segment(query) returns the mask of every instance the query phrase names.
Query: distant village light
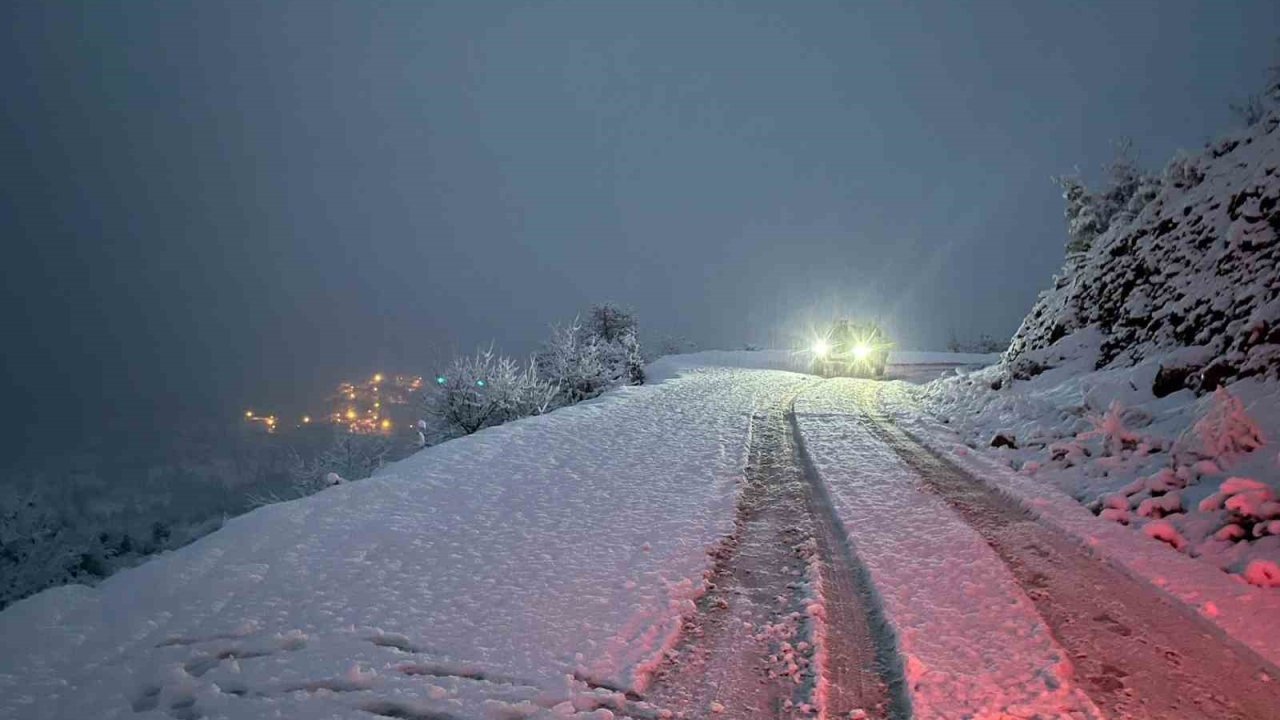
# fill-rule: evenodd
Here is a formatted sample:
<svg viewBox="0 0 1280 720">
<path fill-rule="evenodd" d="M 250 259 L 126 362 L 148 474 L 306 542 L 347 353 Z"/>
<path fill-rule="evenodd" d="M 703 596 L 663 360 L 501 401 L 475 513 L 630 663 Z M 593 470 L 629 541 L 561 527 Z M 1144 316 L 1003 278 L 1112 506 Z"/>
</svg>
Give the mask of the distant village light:
<svg viewBox="0 0 1280 720">
<path fill-rule="evenodd" d="M 324 416 L 300 415 L 293 427 L 298 428 L 322 423 L 341 427 L 354 434 L 390 432 L 396 422 L 394 413 L 396 406 L 405 406 L 413 402 L 412 393 L 422 388 L 423 377 L 408 375 L 388 375 L 378 372 L 359 384 L 344 382 L 339 384 L 335 395 L 328 399 L 332 404 Z M 262 430 L 272 433 L 283 427 L 277 415 L 261 415 L 249 408 L 243 413 L 247 422 L 258 424 Z M 447 385 L 447 378 L 442 375 L 437 377 L 437 384 Z"/>
</svg>

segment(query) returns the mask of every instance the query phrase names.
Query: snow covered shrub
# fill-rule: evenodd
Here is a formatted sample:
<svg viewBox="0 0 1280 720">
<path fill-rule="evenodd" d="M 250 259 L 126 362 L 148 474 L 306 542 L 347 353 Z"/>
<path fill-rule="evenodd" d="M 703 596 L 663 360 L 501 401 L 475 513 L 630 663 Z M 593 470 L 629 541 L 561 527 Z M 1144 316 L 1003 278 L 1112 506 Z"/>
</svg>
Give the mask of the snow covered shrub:
<svg viewBox="0 0 1280 720">
<path fill-rule="evenodd" d="M 1180 552 L 1185 550 L 1187 546 L 1187 541 L 1169 521 L 1161 519 L 1147 523 L 1142 529 L 1145 534 L 1154 539 L 1164 542 Z"/>
<path fill-rule="evenodd" d="M 602 347 L 605 371 L 610 383 L 643 384 L 643 361 L 638 338 L 638 325 L 634 312 L 609 303 L 592 305 L 588 313 L 586 331 L 596 338 Z"/>
<path fill-rule="evenodd" d="M 1173 514 L 1184 512 L 1181 493 L 1174 491 L 1165 494 L 1144 499 L 1139 505 L 1137 512 L 1138 516 L 1158 519 Z"/>
<path fill-rule="evenodd" d="M 511 358 L 495 354 L 491 349 L 455 359 L 446 371 L 438 376 L 436 386 L 426 395 L 426 412 L 441 423 L 440 431 L 446 438 L 466 435 L 519 418 L 543 413 L 552 408 L 557 392 L 556 386 L 541 377 L 534 362 L 521 366 Z"/>
<path fill-rule="evenodd" d="M 1219 387 L 1213 394 L 1209 410 L 1194 426 L 1193 430 L 1200 441 L 1199 451 L 1205 457 L 1216 461 L 1220 464 L 1228 463 L 1239 455 L 1249 453 L 1263 446 L 1260 429 L 1246 411 L 1240 400 L 1223 387 Z"/>
<path fill-rule="evenodd" d="M 561 406 L 573 404 L 594 397 L 611 388 L 621 385 L 638 385 L 644 383 L 644 357 L 637 336 L 636 322 L 633 314 L 608 304 L 593 306 L 585 323 L 578 317 L 570 325 L 553 327 L 552 336 L 536 359 L 537 368 L 542 377 L 557 389 L 556 404 Z"/>
<path fill-rule="evenodd" d="M 633 312 L 608 303 L 593 305 L 589 312 L 585 330 L 600 344 L 602 362 L 607 386 L 615 386 L 621 384 L 638 385 L 644 382 L 644 362 L 638 337 L 638 323 Z"/>
<path fill-rule="evenodd" d="M 1221 484 L 1218 491 L 1201 501 L 1199 509 L 1205 513 L 1223 509 L 1227 511 L 1226 524 L 1214 535 L 1217 539 L 1234 541 L 1271 535 L 1280 535 L 1280 505 L 1270 487 L 1251 478 L 1231 477 Z"/>
<path fill-rule="evenodd" d="M 1139 169 L 1131 140 L 1124 140 L 1117 144 L 1116 156 L 1108 167 L 1110 183 L 1102 198 L 1103 212 L 1108 216 L 1108 226 L 1130 223 L 1161 190 L 1162 184 L 1160 177 L 1143 172 Z"/>
<path fill-rule="evenodd" d="M 640 344 L 633 330 L 626 330 L 613 341 L 605 342 L 600 345 L 602 362 L 606 385 L 610 387 L 621 385 L 640 385 L 644 383 L 644 360 Z"/>
<path fill-rule="evenodd" d="M 358 434 L 336 429 L 334 443 L 315 460 L 312 481 L 317 484 L 316 490 L 339 483 L 332 481 L 355 480 L 367 478 L 386 463 L 392 447 L 391 441 L 387 436 L 376 434 Z"/>
<path fill-rule="evenodd" d="M 604 362 L 598 337 L 585 331 L 579 319 L 566 326 L 553 326 L 551 337 L 536 360 L 540 374 L 557 389 L 557 405 L 570 405 L 598 395 L 606 388 Z"/>
<path fill-rule="evenodd" d="M 1169 161 L 1162 174 L 1164 184 L 1179 189 L 1189 189 L 1197 186 L 1205 180 L 1204 172 L 1195 159 L 1184 151 L 1180 151 Z"/>
<path fill-rule="evenodd" d="M 1088 419 L 1093 428 L 1077 435 L 1077 440 L 1082 441 L 1097 438 L 1102 440 L 1104 451 L 1109 455 L 1120 455 L 1123 450 L 1136 448 L 1141 437 L 1129 430 L 1126 426 L 1124 417 L 1125 409 L 1118 400 L 1112 400 L 1106 412 L 1101 415 L 1089 415 Z"/>
<path fill-rule="evenodd" d="M 1245 580 L 1251 584 L 1261 587 L 1280 587 L 1280 565 L 1272 561 L 1260 559 L 1254 559 L 1247 564 L 1243 573 Z"/>
<path fill-rule="evenodd" d="M 592 306 L 588 312 L 588 319 L 586 323 L 586 330 L 593 336 L 607 343 L 617 342 L 627 333 L 634 335 L 637 329 L 637 321 L 633 312 L 610 303 L 600 303 Z"/>
<path fill-rule="evenodd" d="M 1095 239 L 1112 227 L 1130 222 L 1158 195 L 1164 183 L 1161 177 L 1142 172 L 1137 166 L 1131 141 L 1118 142 L 1116 157 L 1107 168 L 1109 179 L 1107 187 L 1100 192 L 1090 192 L 1078 176 L 1062 176 L 1055 179 L 1063 191 L 1063 197 L 1066 203 L 1065 215 L 1068 226 L 1067 254 L 1083 253 L 1091 247 Z"/>
<path fill-rule="evenodd" d="M 1105 220 L 1100 214 L 1096 199 L 1078 177 L 1065 176 L 1055 179 L 1063 190 L 1063 197 L 1066 203 L 1066 208 L 1064 212 L 1068 227 L 1068 237 L 1067 250 L 1068 254 L 1085 252 L 1090 248 L 1095 238 L 1107 229 Z"/>
</svg>

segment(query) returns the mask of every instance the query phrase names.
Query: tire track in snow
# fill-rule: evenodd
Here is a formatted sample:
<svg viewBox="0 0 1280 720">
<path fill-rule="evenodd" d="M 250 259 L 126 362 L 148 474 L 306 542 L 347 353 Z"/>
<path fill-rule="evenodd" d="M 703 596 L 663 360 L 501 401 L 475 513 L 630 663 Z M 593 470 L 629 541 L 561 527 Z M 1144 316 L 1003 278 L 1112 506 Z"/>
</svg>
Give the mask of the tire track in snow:
<svg viewBox="0 0 1280 720">
<path fill-rule="evenodd" d="M 737 506 L 734 534 L 715 550 L 709 591 L 698 603 L 698 614 L 687 623 L 680 642 L 646 698 L 660 707 L 681 710 L 684 717 L 765 718 L 811 717 L 815 709 L 821 717 L 850 717 L 854 710 L 865 710 L 868 718 L 887 718 L 891 702 L 887 683 L 882 680 L 883 648 L 876 644 L 867 589 L 857 571 L 846 539 L 836 534 L 834 518 L 813 473 L 804 471 L 791 414 L 794 394 L 753 415 L 748 462 Z"/>
<path fill-rule="evenodd" d="M 1068 535 L 1037 521 L 1016 502 L 919 442 L 879 410 L 881 385 L 872 392 L 857 394 L 865 423 L 872 433 L 897 453 L 927 489 L 946 501 L 998 554 L 1062 646 L 1071 653 L 1078 685 L 1109 717 L 1160 720 L 1266 720 L 1280 717 L 1280 679 L 1272 666 L 1188 610 L 1095 556 Z"/>
<path fill-rule="evenodd" d="M 869 717 L 901 719 L 911 718 L 911 709 L 905 686 L 903 662 L 897 651 L 897 642 L 876 595 L 867 570 L 857 558 L 843 525 L 839 520 L 826 488 L 804 446 L 795 415 L 793 396 L 786 412 L 794 460 L 805 478 L 808 508 L 817 528 L 816 537 L 824 584 L 823 599 L 828 630 L 824 674 L 829 687 L 825 706 L 833 711 L 827 717 L 846 717 L 853 709 L 864 709 Z"/>
</svg>

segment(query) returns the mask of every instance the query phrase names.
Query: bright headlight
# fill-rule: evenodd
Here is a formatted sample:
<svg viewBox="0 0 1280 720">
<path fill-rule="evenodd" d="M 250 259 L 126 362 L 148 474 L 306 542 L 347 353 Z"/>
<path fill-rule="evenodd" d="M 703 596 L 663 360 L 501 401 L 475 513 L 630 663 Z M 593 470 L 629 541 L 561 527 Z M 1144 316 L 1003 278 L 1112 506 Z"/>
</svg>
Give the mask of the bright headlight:
<svg viewBox="0 0 1280 720">
<path fill-rule="evenodd" d="M 856 344 L 853 349 L 853 354 L 856 360 L 865 360 L 872 354 L 873 350 L 870 345 L 863 343 Z"/>
<path fill-rule="evenodd" d="M 830 344 L 824 339 L 817 339 L 812 346 L 812 351 L 816 357 L 824 357 L 830 352 Z"/>
</svg>

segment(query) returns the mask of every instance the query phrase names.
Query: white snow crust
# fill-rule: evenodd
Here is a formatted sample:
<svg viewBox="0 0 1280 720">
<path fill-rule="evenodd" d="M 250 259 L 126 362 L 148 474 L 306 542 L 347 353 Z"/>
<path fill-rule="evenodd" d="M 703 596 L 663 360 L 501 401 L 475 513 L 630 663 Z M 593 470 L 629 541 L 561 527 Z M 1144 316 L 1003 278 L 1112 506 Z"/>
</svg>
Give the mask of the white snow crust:
<svg viewBox="0 0 1280 720">
<path fill-rule="evenodd" d="M 232 520 L 220 531 L 92 587 L 70 586 L 46 591 L 7 608 L 0 617 L 0 718 L 371 717 L 370 712 L 395 717 L 604 717 L 631 702 L 620 691 L 642 689 L 704 589 L 709 549 L 732 530 L 737 483 L 743 472 L 751 411 L 769 397 L 795 391 L 807 378 L 790 373 L 693 369 L 657 385 L 623 389 L 592 402 L 482 431 L 420 452 L 361 482 L 338 485 L 308 498 L 265 507 Z"/>
<path fill-rule="evenodd" d="M 1151 391 L 1151 378 L 1167 355 L 1134 366 L 1093 371 L 1091 354 L 1072 349 L 1063 364 L 1030 380 L 1008 380 L 998 366 L 941 380 L 919 388 L 901 384 L 885 394 L 896 421 L 938 452 L 1012 496 L 1046 522 L 1059 527 L 1117 566 L 1199 610 L 1206 618 L 1271 662 L 1280 664 L 1280 627 L 1257 619 L 1280 616 L 1280 591 L 1269 583 L 1268 564 L 1280 563 L 1280 536 L 1271 535 L 1262 516 L 1280 518 L 1280 507 L 1263 501 L 1280 496 L 1280 458 L 1273 443 L 1280 429 L 1280 383 L 1253 378 L 1233 383 L 1228 389 L 1249 422 L 1224 425 L 1238 436 L 1259 430 L 1263 444 L 1252 451 L 1220 452 L 1233 443 L 1213 431 L 1209 448 L 1197 427 L 1222 400 L 1184 390 L 1156 399 Z M 1255 525 L 1247 532 L 1235 522 L 1250 512 Z M 998 434 L 1017 445 L 991 446 Z M 998 378 L 1003 384 L 998 391 L 991 388 Z M 1073 335 L 1061 343 L 1073 346 Z"/>
<path fill-rule="evenodd" d="M 834 379 L 800 395 L 795 406 L 800 434 L 860 560 L 865 564 L 904 657 L 907 684 L 916 718 L 1008 717 L 1101 717 L 1089 699 L 1073 685 L 1071 662 L 1005 566 L 987 543 L 939 498 L 922 487 L 912 470 L 888 447 L 861 424 L 856 393 L 871 383 Z"/>
</svg>

